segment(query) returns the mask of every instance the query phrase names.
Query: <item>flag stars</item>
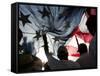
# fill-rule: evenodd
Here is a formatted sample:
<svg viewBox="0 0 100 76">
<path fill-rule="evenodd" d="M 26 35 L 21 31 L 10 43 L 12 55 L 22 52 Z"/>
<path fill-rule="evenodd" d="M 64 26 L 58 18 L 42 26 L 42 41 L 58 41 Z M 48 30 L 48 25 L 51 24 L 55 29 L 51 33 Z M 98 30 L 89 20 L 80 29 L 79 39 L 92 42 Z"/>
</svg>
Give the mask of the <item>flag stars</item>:
<svg viewBox="0 0 100 76">
<path fill-rule="evenodd" d="M 23 26 L 27 23 L 31 23 L 28 18 L 29 18 L 30 15 L 24 15 L 21 11 L 20 14 L 19 20 L 21 20 L 23 25 Z"/>
<path fill-rule="evenodd" d="M 56 38 L 51 38 L 55 40 L 54 42 L 59 41 L 59 37 L 54 37 Z"/>
<path fill-rule="evenodd" d="M 36 31 L 36 36 L 33 38 L 37 38 L 38 41 L 40 37 L 41 37 L 40 32 L 41 31 Z"/>
<path fill-rule="evenodd" d="M 42 14 L 42 18 L 46 17 L 46 15 L 49 19 L 50 12 L 46 10 L 45 6 L 43 9 L 43 11 L 38 10 L 40 11 L 38 12 Z"/>
</svg>

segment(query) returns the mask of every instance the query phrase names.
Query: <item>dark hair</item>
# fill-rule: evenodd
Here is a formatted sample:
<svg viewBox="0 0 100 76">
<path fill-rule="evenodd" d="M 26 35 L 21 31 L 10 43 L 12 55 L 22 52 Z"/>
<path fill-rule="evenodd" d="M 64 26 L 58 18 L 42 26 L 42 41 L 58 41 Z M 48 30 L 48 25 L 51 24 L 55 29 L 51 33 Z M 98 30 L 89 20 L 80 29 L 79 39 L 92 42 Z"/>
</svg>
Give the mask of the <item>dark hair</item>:
<svg viewBox="0 0 100 76">
<path fill-rule="evenodd" d="M 63 46 L 60 46 L 58 49 L 58 54 L 57 55 L 60 60 L 68 60 L 68 55 L 67 48 Z"/>
<path fill-rule="evenodd" d="M 89 16 L 89 17 L 86 23 L 88 29 L 90 33 L 94 36 L 97 31 L 97 15 L 95 14 L 96 15 L 92 15 L 90 14 L 91 10 L 92 9 L 87 9 L 87 13 Z"/>
<path fill-rule="evenodd" d="M 44 67 L 46 71 L 51 70 L 48 64 L 48 62 L 44 64 Z"/>
<path fill-rule="evenodd" d="M 83 44 L 79 44 L 78 51 L 80 54 L 81 55 L 85 53 L 87 53 L 87 48 L 86 44 L 82 43 Z"/>
</svg>

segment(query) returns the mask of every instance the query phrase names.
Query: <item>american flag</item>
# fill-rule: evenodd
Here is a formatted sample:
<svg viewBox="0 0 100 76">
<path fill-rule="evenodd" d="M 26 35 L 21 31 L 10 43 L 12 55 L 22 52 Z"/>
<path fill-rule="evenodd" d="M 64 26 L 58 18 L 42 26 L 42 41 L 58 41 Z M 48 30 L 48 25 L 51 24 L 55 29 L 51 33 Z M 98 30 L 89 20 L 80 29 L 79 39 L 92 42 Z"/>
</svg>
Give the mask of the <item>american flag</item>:
<svg viewBox="0 0 100 76">
<path fill-rule="evenodd" d="M 22 45 L 23 47 L 23 43 L 25 44 L 31 43 L 31 49 L 28 51 L 32 52 L 33 55 L 35 55 L 41 59 L 43 63 L 46 63 L 48 61 L 46 55 L 45 56 L 44 45 L 44 41 L 42 36 L 45 34 L 47 36 L 47 40 L 49 52 L 52 52 L 54 57 L 57 58 L 57 51 L 59 46 L 63 45 L 68 49 L 69 55 L 70 56 L 72 56 L 68 58 L 74 61 L 78 58 L 71 59 L 71 57 L 76 57 L 80 55 L 77 52 L 77 46 L 75 38 L 75 34 L 77 36 L 79 43 L 86 43 L 88 47 L 90 40 L 91 42 L 92 37 L 88 31 L 85 24 L 87 19 L 86 15 L 84 14 L 86 9 L 85 7 L 77 7 L 69 6 L 63 7 L 65 6 L 60 6 L 42 5 L 28 5 L 24 4 L 24 5 L 19 4 L 19 25 L 18 25 L 20 30 L 22 31 L 22 35 L 23 35 L 19 43 L 21 47 Z M 25 36 L 27 38 L 26 43 L 24 41 Z M 74 31 L 72 30 L 77 29 Z M 25 49 L 27 49 L 30 47 L 26 46 L 29 47 Z M 71 35 L 70 37 L 68 36 Z"/>
<path fill-rule="evenodd" d="M 69 60 L 71 60 L 76 61 L 80 56 L 79 52 L 77 52 L 78 48 L 78 43 L 77 45 L 76 37 L 77 37 L 79 44 L 83 43 L 87 45 L 88 53 L 89 51 L 89 45 L 91 41 L 93 38 L 93 36 L 92 36 L 87 28 L 86 24 L 87 18 L 88 18 L 86 14 L 84 13 L 81 19 L 79 26 L 74 29 L 72 33 L 71 32 L 72 37 L 70 38 L 69 39 L 66 43 L 65 45 L 68 50 L 69 54 Z"/>
</svg>

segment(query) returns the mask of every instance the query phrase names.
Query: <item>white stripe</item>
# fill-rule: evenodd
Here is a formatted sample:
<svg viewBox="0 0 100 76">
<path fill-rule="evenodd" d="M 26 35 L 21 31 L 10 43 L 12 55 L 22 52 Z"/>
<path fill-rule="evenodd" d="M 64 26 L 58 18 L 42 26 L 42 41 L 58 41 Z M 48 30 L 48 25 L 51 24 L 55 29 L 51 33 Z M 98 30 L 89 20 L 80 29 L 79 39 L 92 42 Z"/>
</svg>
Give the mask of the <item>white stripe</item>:
<svg viewBox="0 0 100 76">
<path fill-rule="evenodd" d="M 85 33 L 89 33 L 89 32 L 86 25 L 87 17 L 85 13 L 84 13 L 80 22 L 79 27 L 80 31 Z"/>
</svg>

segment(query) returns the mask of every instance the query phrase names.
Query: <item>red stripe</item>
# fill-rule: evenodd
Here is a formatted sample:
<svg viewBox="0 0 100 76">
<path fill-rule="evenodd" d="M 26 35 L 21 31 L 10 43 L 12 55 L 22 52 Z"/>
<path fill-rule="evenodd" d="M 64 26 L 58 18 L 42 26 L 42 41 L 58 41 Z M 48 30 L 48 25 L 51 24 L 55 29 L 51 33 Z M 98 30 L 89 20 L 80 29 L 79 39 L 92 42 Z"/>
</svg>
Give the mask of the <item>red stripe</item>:
<svg viewBox="0 0 100 76">
<path fill-rule="evenodd" d="M 78 52 L 77 54 L 73 54 L 70 56 L 79 57 L 80 57 L 80 54 Z"/>
<path fill-rule="evenodd" d="M 76 35 L 80 38 L 86 42 L 90 43 L 93 37 L 90 33 L 85 33 L 80 31 L 79 27 L 77 27 L 73 30 L 72 34 L 73 35 L 71 36 Z"/>
</svg>

